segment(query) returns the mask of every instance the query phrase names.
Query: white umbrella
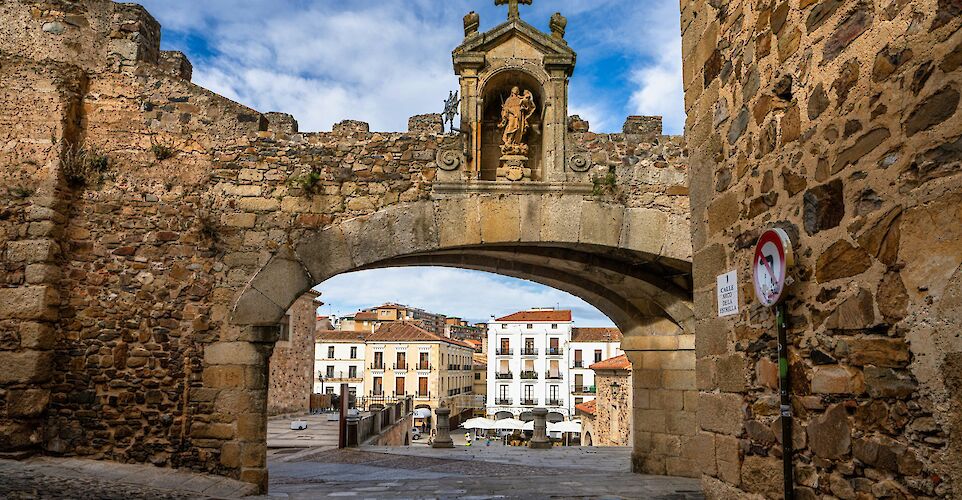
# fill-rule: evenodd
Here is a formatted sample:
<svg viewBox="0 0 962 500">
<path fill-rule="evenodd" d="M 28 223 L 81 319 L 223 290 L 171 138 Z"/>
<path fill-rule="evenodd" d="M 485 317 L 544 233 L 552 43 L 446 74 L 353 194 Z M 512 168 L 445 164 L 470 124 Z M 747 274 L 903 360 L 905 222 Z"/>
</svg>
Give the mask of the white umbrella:
<svg viewBox="0 0 962 500">
<path fill-rule="evenodd" d="M 521 430 L 534 430 L 534 422 L 533 420 L 531 421 L 525 422 Z"/>
<path fill-rule="evenodd" d="M 494 428 L 501 430 L 522 430 L 525 423 L 517 419 L 511 418 L 496 421 Z"/>
<path fill-rule="evenodd" d="M 580 420 L 576 420 L 574 421 L 566 421 L 548 425 L 550 432 L 578 433 L 582 433 L 582 425 Z"/>
<path fill-rule="evenodd" d="M 496 429 L 496 422 L 490 419 L 480 417 L 476 417 L 468 420 L 463 423 L 462 426 L 465 429 L 483 429 L 481 430 Z"/>
</svg>

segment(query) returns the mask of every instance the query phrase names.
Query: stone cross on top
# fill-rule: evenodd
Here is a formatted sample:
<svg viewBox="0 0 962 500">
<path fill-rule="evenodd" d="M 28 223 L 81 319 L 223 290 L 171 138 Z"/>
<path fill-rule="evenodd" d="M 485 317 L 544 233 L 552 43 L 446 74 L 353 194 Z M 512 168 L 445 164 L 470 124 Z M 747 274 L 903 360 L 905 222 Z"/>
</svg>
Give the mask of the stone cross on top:
<svg viewBox="0 0 962 500">
<path fill-rule="evenodd" d="M 519 4 L 531 5 L 534 0 L 495 0 L 495 5 L 502 5 L 506 4 L 509 6 L 508 17 L 509 20 L 516 19 L 520 19 Z"/>
</svg>

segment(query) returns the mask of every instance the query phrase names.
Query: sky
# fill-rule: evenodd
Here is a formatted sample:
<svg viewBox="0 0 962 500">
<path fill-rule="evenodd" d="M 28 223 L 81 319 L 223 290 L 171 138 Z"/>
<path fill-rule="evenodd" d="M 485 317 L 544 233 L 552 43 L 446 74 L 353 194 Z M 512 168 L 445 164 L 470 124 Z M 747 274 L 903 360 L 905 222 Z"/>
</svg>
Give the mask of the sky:
<svg viewBox="0 0 962 500">
<path fill-rule="evenodd" d="M 194 66 L 193 82 L 262 112 L 280 111 L 294 115 L 303 131 L 329 131 L 335 123 L 347 119 L 367 121 L 375 131 L 404 131 L 409 116 L 441 111 L 449 91 L 458 89 L 450 52 L 463 41 L 463 15 L 473 10 L 480 14 L 482 32 L 506 21 L 507 8 L 486 0 L 139 0 L 162 24 L 162 49 L 185 51 Z M 618 132 L 628 115 L 663 115 L 666 134 L 682 134 L 684 120 L 678 0 L 535 0 L 532 6 L 521 6 L 521 18 L 547 33 L 550 14 L 559 11 L 568 18 L 566 40 L 579 56 L 570 85 L 569 112 L 588 120 L 594 132 Z M 326 304 L 322 313 L 343 315 L 390 300 L 478 322 L 530 307 L 555 306 L 572 309 L 576 324 L 583 326 L 608 326 L 612 323 L 593 307 L 566 293 L 529 282 L 479 272 L 440 268 L 407 268 L 358 272 L 333 278 L 318 287 Z"/>
</svg>

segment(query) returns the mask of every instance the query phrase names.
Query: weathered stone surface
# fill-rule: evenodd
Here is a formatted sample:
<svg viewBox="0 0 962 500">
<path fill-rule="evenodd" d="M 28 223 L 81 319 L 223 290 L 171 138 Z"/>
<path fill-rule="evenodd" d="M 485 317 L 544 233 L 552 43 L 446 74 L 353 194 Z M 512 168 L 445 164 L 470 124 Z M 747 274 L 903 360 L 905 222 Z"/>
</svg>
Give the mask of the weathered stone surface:
<svg viewBox="0 0 962 500">
<path fill-rule="evenodd" d="M 898 321 L 905 317 L 907 311 L 909 299 L 905 286 L 898 272 L 888 272 L 883 278 L 879 285 L 877 293 L 877 302 L 880 314 L 888 321 Z"/>
<path fill-rule="evenodd" d="M 864 378 L 866 387 L 870 396 L 874 398 L 892 398 L 905 399 L 911 396 L 917 388 L 917 383 L 911 375 L 898 372 L 889 368 L 880 368 L 873 366 L 866 366 L 864 369 Z"/>
<path fill-rule="evenodd" d="M 883 128 L 876 128 L 860 136 L 852 146 L 840 152 L 832 169 L 832 174 L 839 172 L 849 165 L 854 164 L 873 151 L 891 136 L 891 132 L 887 129 Z"/>
<path fill-rule="evenodd" d="M 924 100 L 909 116 L 904 125 L 906 134 L 910 137 L 921 131 L 927 130 L 943 122 L 955 114 L 959 104 L 960 98 L 959 90 L 950 86 L 945 86 Z"/>
<path fill-rule="evenodd" d="M 807 107 L 809 120 L 813 120 L 817 118 L 827 109 L 830 103 L 828 95 L 825 91 L 823 85 L 819 82 L 812 91 L 809 96 Z"/>
<path fill-rule="evenodd" d="M 5 369 L 0 370 L 0 386 L 17 383 L 43 383 L 50 379 L 54 369 L 53 362 L 55 354 L 51 351 L 24 351 L 18 352 L 0 351 L 0 365 Z"/>
<path fill-rule="evenodd" d="M 887 46 L 878 53 L 873 67 L 872 80 L 875 82 L 880 82 L 888 78 L 898 70 L 903 69 L 903 66 L 913 58 L 914 54 L 911 48 L 896 49 L 890 46 Z"/>
<path fill-rule="evenodd" d="M 749 492 L 761 494 L 768 496 L 776 496 L 783 488 L 783 483 L 781 477 L 782 466 L 780 461 L 773 457 L 762 457 L 753 455 L 745 457 L 742 467 L 741 476 L 742 487 Z"/>
<path fill-rule="evenodd" d="M 743 427 L 743 403 L 740 394 L 714 394 L 702 393 L 699 398 L 698 417 L 701 429 L 735 436 L 739 434 Z"/>
<path fill-rule="evenodd" d="M 871 292 L 865 289 L 859 289 L 856 294 L 842 302 L 830 316 L 826 319 L 825 324 L 826 328 L 833 329 L 852 330 L 869 328 L 875 325 L 874 299 Z"/>
<path fill-rule="evenodd" d="M 832 280 L 854 276 L 863 272 L 871 266 L 871 259 L 868 253 L 863 249 L 855 246 L 845 240 L 839 240 L 819 255 L 816 266 L 816 278 L 819 283 L 824 283 Z"/>
<path fill-rule="evenodd" d="M 60 299 L 59 295 L 53 287 L 43 286 L 28 286 L 24 287 L 0 289 L 0 319 L 51 320 L 57 319 L 58 313 L 56 308 L 59 304 Z"/>
<path fill-rule="evenodd" d="M 829 183 L 817 186 L 807 191 L 804 196 L 804 226 L 807 233 L 812 236 L 820 231 L 833 228 L 838 226 L 845 214 L 845 209 L 843 185 L 839 178 Z"/>
<path fill-rule="evenodd" d="M 871 2 L 861 1 L 853 7 L 824 44 L 823 59 L 826 62 L 832 61 L 853 41 L 865 32 L 872 23 L 875 17 L 874 6 Z"/>
<path fill-rule="evenodd" d="M 821 0 L 812 10 L 809 14 L 806 21 L 806 28 L 809 33 L 819 28 L 838 8 L 843 2 L 843 0 Z"/>
<path fill-rule="evenodd" d="M 902 212 L 901 207 L 896 207 L 883 215 L 870 227 L 859 236 L 858 241 L 860 246 L 888 266 L 895 266 L 898 255 L 901 233 L 901 218 Z"/>
<path fill-rule="evenodd" d="M 848 414 L 843 405 L 833 405 L 827 409 L 823 415 L 812 420 L 807 429 L 809 447 L 815 455 L 821 458 L 832 459 L 840 458 L 848 454 L 851 448 L 851 432 Z"/>
<path fill-rule="evenodd" d="M 751 116 L 747 108 L 744 106 L 734 120 L 733 120 L 728 133 L 728 144 L 734 144 L 741 137 L 747 127 L 750 116 Z"/>
<path fill-rule="evenodd" d="M 862 337 L 846 340 L 850 363 L 857 366 L 873 365 L 880 367 L 904 367 L 910 362 L 911 358 L 908 345 L 904 339 L 892 338 Z"/>
<path fill-rule="evenodd" d="M 836 94 L 838 106 L 840 106 L 846 102 L 849 94 L 858 81 L 860 74 L 860 65 L 857 59 L 852 59 L 845 62 L 842 66 L 838 76 L 832 84 L 832 89 Z"/>
<path fill-rule="evenodd" d="M 813 367 L 811 387 L 813 393 L 824 394 L 847 394 L 855 396 L 864 392 L 865 386 L 861 371 L 853 368 L 839 365 L 828 365 Z"/>
<path fill-rule="evenodd" d="M 10 417 L 23 417 L 28 418 L 38 416 L 45 412 L 50 400 L 50 391 L 45 389 L 29 389 L 25 390 L 10 390 L 7 394 L 7 415 Z"/>
</svg>

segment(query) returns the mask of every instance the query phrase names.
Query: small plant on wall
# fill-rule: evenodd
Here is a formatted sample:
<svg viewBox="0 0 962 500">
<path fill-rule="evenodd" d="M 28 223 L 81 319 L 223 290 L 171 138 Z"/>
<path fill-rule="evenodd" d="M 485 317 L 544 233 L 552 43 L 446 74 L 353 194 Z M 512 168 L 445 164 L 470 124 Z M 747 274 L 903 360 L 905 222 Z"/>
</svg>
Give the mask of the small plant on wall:
<svg viewBox="0 0 962 500">
<path fill-rule="evenodd" d="M 310 198 L 317 194 L 319 194 L 321 189 L 321 173 L 313 169 L 303 174 L 303 175 L 292 177 L 289 182 L 290 187 L 301 191 L 306 197 Z"/>
<path fill-rule="evenodd" d="M 608 172 L 603 175 L 595 175 L 591 177 L 593 187 L 592 191 L 592 195 L 597 197 L 617 194 L 618 188 L 617 181 L 617 177 L 614 166 L 608 166 Z"/>
<path fill-rule="evenodd" d="M 158 161 L 162 161 L 174 157 L 177 153 L 177 152 L 172 143 L 158 138 L 154 134 L 151 137 L 151 145 L 150 150 Z"/>
<path fill-rule="evenodd" d="M 73 145 L 63 142 L 61 149 L 61 167 L 64 178 L 68 185 L 75 188 L 92 186 L 100 184 L 104 179 L 109 166 L 109 158 L 94 148 L 83 144 Z"/>
</svg>

